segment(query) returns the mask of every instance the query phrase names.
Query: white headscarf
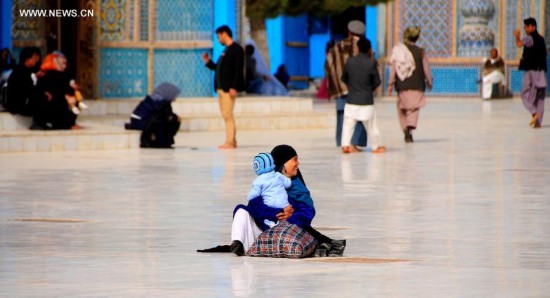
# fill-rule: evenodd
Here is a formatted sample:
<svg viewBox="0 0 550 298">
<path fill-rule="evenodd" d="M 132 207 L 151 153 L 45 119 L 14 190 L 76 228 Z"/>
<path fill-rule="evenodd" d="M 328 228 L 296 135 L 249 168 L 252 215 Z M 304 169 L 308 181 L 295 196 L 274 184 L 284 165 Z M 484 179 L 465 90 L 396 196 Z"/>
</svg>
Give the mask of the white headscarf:
<svg viewBox="0 0 550 298">
<path fill-rule="evenodd" d="M 405 44 L 399 43 L 393 47 L 390 59 L 390 63 L 395 65 L 397 77 L 402 81 L 411 76 L 416 67 L 414 58 L 411 52 Z"/>
</svg>

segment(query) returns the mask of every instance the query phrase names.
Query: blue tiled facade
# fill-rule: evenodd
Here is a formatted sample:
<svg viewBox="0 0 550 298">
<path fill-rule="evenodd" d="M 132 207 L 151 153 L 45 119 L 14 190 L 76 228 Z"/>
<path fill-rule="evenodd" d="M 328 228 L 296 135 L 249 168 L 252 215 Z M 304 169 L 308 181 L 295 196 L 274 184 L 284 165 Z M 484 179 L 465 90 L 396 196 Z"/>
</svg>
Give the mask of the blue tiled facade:
<svg viewBox="0 0 550 298">
<path fill-rule="evenodd" d="M 434 80 L 433 88 L 430 93 L 438 95 L 447 95 L 451 94 L 462 95 L 475 95 L 479 94 L 479 85 L 477 82 L 479 79 L 479 67 L 471 66 L 473 67 L 453 66 L 436 66 L 432 68 L 432 73 Z"/>
<path fill-rule="evenodd" d="M 148 64 L 147 59 L 147 50 L 137 49 L 126 49 L 104 48 L 100 51 L 99 93 L 101 97 L 144 97 L 147 93 L 148 80 L 147 69 Z"/>
<path fill-rule="evenodd" d="M 204 65 L 200 57 L 203 52 L 211 52 L 211 48 L 197 45 L 184 44 L 183 42 L 212 42 L 214 25 L 213 7 L 216 0 L 158 0 L 154 1 L 134 0 L 100 0 L 103 12 L 99 20 L 100 52 L 98 70 L 99 81 L 98 96 L 102 98 L 142 97 L 149 93 L 154 86 L 166 81 L 176 85 L 182 89 L 181 97 L 203 97 L 212 95 L 212 73 Z M 176 48 L 178 43 L 182 45 L 182 49 Z"/>
<path fill-rule="evenodd" d="M 201 59 L 201 54 L 205 51 L 201 50 L 156 50 L 154 53 L 154 68 L 153 72 L 154 78 L 154 84 L 157 85 L 165 81 L 171 82 L 181 88 L 183 97 L 203 97 L 212 95 L 212 72 L 205 67 Z"/>
<path fill-rule="evenodd" d="M 522 71 L 517 70 L 517 68 L 513 68 L 515 69 L 510 69 L 509 74 L 510 88 L 512 92 L 516 93 L 520 93 L 521 91 L 522 77 L 523 79 L 524 72 Z"/>
<path fill-rule="evenodd" d="M 479 82 L 483 58 L 487 58 L 492 47 L 498 48 L 500 54 L 505 60 L 507 70 L 506 83 L 513 92 L 517 94 L 521 91 L 521 82 L 523 74 L 517 68 L 522 51 L 516 47 L 515 38 L 513 34 L 513 30 L 523 28 L 523 19 L 532 16 L 538 20 L 540 29 L 544 26 L 546 38 L 550 47 L 550 0 L 507 0 L 503 1 L 481 0 L 462 0 L 458 1 L 405 1 L 393 2 L 387 5 L 383 17 L 390 17 L 390 27 L 386 26 L 388 20 L 383 18 L 379 21 L 379 28 L 385 28 L 386 37 L 389 42 L 390 48 L 398 42 L 402 42 L 402 33 L 408 25 L 421 26 L 422 30 L 418 45 L 424 47 L 431 64 L 434 80 L 432 95 L 451 95 L 480 96 L 480 86 Z M 389 72 L 388 64 L 391 50 L 387 49 L 384 61 L 384 81 L 386 89 Z M 455 22 L 457 28 L 451 28 L 446 22 Z M 452 48 L 446 41 L 452 35 Z M 452 9 L 455 3 L 456 11 Z"/>
</svg>

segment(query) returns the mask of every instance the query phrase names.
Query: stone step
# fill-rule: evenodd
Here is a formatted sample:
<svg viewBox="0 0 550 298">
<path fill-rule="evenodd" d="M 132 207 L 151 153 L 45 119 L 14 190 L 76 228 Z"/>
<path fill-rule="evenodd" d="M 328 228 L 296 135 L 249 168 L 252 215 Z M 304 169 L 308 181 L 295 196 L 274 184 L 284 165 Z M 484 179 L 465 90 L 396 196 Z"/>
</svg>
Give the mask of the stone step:
<svg viewBox="0 0 550 298">
<path fill-rule="evenodd" d="M 25 130 L 29 130 L 32 123 L 32 119 L 30 117 L 26 117 L 18 115 L 13 115 L 7 112 L 0 112 L 0 131 L 10 131 Z"/>
<path fill-rule="evenodd" d="M 305 113 L 312 111 L 312 99 L 308 98 L 282 97 L 239 97 L 236 101 L 234 111 L 235 116 L 244 115 L 268 115 L 274 113 L 280 113 L 284 112 L 288 114 Z M 182 117 L 191 116 L 218 116 L 220 112 L 217 98 L 210 97 L 208 98 L 178 98 L 172 105 L 173 111 Z M 89 108 L 85 113 L 91 115 L 122 115 L 129 116 L 135 108 L 141 99 L 134 99 L 91 100 L 85 101 Z"/>
<path fill-rule="evenodd" d="M 0 131 L 0 152 L 41 152 L 64 151 L 97 150 L 112 149 L 124 149 L 139 148 L 139 131 L 127 131 L 121 128 L 95 126 L 77 130 L 34 131 L 28 130 L 6 131 Z"/>
<path fill-rule="evenodd" d="M 335 112 L 328 113 L 324 112 L 309 112 L 311 113 L 295 114 L 289 115 L 285 114 L 245 116 L 235 116 L 238 131 L 239 130 L 261 130 L 284 129 L 329 128 L 335 127 Z M 223 130 L 226 128 L 222 118 L 219 116 L 206 116 L 182 117 L 182 123 L 179 131 L 200 131 Z M 96 124 L 118 127 L 124 127 L 125 123 L 129 122 L 129 117 L 121 116 L 92 116 L 84 115 L 79 118 L 78 123 L 84 126 Z"/>
</svg>

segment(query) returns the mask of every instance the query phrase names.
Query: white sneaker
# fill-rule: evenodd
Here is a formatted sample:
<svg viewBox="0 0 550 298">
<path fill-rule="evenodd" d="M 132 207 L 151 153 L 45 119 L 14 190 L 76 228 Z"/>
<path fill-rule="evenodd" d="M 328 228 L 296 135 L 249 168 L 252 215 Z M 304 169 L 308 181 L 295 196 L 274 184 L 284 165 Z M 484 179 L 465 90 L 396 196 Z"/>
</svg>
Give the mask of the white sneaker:
<svg viewBox="0 0 550 298">
<path fill-rule="evenodd" d="M 80 102 L 78 105 L 80 109 L 88 109 L 88 104 L 87 106 L 84 102 Z"/>
<path fill-rule="evenodd" d="M 79 115 L 80 114 L 80 110 L 75 106 L 71 109 L 72 111 L 75 115 Z"/>
</svg>

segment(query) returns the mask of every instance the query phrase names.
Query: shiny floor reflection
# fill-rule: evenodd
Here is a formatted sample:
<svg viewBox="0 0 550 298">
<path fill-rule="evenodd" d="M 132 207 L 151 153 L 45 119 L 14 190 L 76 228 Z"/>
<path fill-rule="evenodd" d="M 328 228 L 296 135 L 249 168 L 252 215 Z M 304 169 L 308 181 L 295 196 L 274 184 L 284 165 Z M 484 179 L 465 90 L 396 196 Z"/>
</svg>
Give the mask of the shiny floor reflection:
<svg viewBox="0 0 550 298">
<path fill-rule="evenodd" d="M 483 102 L 472 100 L 431 101 L 422 113 L 414 144 L 405 144 L 398 126 L 394 102 L 384 101 L 377 105 L 381 133 L 388 152 L 377 155 L 366 153 L 344 155 L 334 146 L 333 130 L 241 131 L 238 136 L 241 149 L 221 152 L 215 148 L 223 139 L 223 132 L 184 133 L 178 136 L 178 148 L 174 150 L 144 150 L 18 154 L 0 154 L 0 297 L 374 297 L 549 297 L 550 286 L 550 125 L 536 131 L 528 126 L 530 117 L 518 100 Z M 298 151 L 304 176 L 315 201 L 317 214 L 313 223 L 329 236 L 348 239 L 347 257 L 358 258 L 405 260 L 401 262 L 345 263 L 239 257 L 227 254 L 198 254 L 194 250 L 229 242 L 232 208 L 245 201 L 248 188 L 254 177 L 251 165 L 252 156 L 281 143 L 291 144 Z"/>
</svg>

